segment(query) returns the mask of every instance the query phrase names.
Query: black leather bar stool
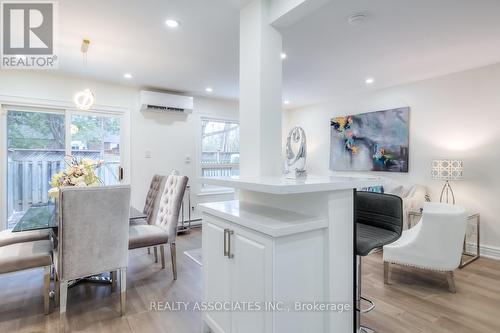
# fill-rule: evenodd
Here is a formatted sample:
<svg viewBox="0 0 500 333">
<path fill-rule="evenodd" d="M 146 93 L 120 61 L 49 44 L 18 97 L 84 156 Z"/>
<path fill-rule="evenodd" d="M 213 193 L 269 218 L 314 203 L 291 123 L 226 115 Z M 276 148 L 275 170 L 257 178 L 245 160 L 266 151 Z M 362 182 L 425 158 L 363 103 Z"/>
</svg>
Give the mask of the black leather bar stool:
<svg viewBox="0 0 500 333">
<path fill-rule="evenodd" d="M 399 239 L 402 233 L 403 225 L 403 206 L 401 198 L 393 195 L 361 191 L 356 193 L 356 244 L 357 266 L 357 303 L 356 324 L 357 332 L 374 332 L 371 328 L 360 326 L 360 314 L 373 310 L 375 306 L 374 302 L 361 296 L 361 258 Z M 361 310 L 361 300 L 367 301 L 370 305 L 367 309 Z"/>
</svg>

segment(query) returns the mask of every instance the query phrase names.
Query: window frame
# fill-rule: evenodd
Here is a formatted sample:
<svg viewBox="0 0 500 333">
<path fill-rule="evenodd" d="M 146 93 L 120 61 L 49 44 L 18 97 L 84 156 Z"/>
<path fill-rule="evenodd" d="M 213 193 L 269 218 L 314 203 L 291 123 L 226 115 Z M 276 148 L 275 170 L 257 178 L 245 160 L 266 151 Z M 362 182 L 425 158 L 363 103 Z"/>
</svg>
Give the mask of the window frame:
<svg viewBox="0 0 500 333">
<path fill-rule="evenodd" d="M 236 123 L 239 127 L 240 125 L 239 119 L 231 117 L 226 117 L 218 115 L 205 114 L 201 114 L 199 118 L 197 129 L 197 156 L 196 161 L 197 165 L 196 167 L 198 178 L 203 178 L 203 174 L 202 155 L 203 151 L 202 146 L 202 125 L 203 121 L 223 122 L 225 123 L 229 122 L 232 123 Z M 205 186 L 200 182 L 198 196 L 203 196 L 223 194 L 230 194 L 235 192 L 234 188 L 230 188 L 211 186 Z M 238 161 L 238 168 L 240 167 L 240 163 Z"/>
</svg>

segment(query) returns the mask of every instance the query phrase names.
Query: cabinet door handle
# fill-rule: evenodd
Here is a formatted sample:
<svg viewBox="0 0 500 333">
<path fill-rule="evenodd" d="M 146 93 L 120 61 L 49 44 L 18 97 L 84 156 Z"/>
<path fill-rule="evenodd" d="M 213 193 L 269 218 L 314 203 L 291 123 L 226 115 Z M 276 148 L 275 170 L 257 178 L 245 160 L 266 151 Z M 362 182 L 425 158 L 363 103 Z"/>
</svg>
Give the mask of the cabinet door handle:
<svg viewBox="0 0 500 333">
<path fill-rule="evenodd" d="M 231 235 L 235 234 L 233 230 L 228 230 L 228 248 L 227 253 L 228 259 L 230 259 L 234 258 L 234 256 L 231 252 Z"/>
<path fill-rule="evenodd" d="M 228 256 L 229 257 L 228 243 L 228 235 L 230 230 L 226 228 L 225 230 L 224 228 L 224 256 Z"/>
</svg>

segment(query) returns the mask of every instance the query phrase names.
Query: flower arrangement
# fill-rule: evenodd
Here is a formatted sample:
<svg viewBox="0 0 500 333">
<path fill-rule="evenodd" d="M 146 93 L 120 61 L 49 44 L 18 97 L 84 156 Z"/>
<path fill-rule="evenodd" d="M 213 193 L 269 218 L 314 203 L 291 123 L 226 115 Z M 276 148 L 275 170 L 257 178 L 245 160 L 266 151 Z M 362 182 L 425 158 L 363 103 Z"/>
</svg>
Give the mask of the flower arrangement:
<svg viewBox="0 0 500 333">
<path fill-rule="evenodd" d="M 79 161 L 73 156 L 69 156 L 66 160 L 67 166 L 65 170 L 53 175 L 49 184 L 52 188 L 48 191 L 49 197 L 53 198 L 58 197 L 59 187 L 72 186 L 82 187 L 93 186 L 99 186 L 102 182 L 94 171 L 105 163 L 101 160 L 97 161 L 85 158 L 83 158 Z"/>
</svg>

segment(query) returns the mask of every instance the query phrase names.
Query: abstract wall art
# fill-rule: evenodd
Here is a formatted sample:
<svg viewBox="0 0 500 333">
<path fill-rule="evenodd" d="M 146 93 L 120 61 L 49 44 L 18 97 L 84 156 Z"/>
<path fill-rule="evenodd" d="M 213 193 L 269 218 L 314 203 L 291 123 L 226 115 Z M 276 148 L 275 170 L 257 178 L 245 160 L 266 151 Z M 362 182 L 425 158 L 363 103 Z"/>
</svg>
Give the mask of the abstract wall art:
<svg viewBox="0 0 500 333">
<path fill-rule="evenodd" d="M 393 109 L 331 118 L 330 169 L 336 171 L 375 171 L 398 172 L 408 172 L 409 162 L 409 107 Z"/>
</svg>

